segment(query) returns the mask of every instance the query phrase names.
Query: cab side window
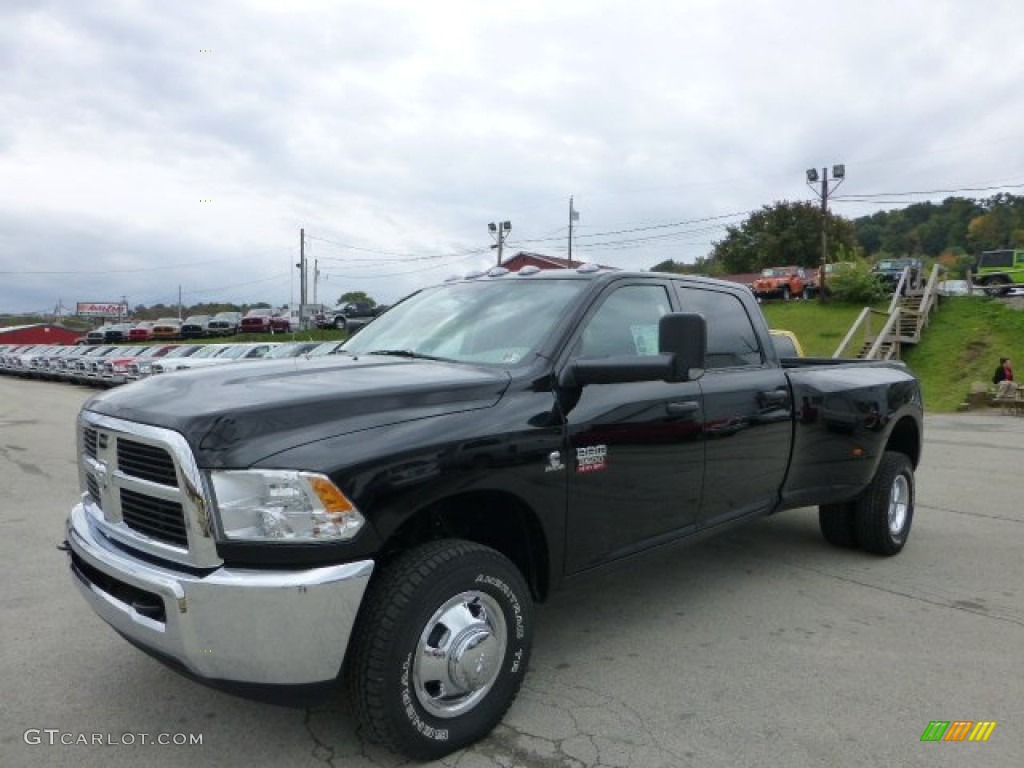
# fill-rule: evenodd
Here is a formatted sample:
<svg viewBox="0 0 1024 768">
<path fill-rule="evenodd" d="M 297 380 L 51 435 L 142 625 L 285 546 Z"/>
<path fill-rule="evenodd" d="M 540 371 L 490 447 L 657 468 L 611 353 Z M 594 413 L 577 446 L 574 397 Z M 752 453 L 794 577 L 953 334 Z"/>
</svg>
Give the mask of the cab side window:
<svg viewBox="0 0 1024 768">
<path fill-rule="evenodd" d="M 710 289 L 702 289 L 680 285 L 679 291 L 683 312 L 700 314 L 704 316 L 708 329 L 706 364 L 707 369 L 753 366 L 760 366 L 763 362 L 763 355 L 754 326 L 741 300 L 735 295 Z"/>
<path fill-rule="evenodd" d="M 604 299 L 601 305 L 585 324 L 579 344 L 578 351 L 579 356 L 588 358 L 625 355 L 646 356 L 658 354 L 658 324 L 660 317 L 670 312 L 671 308 L 668 292 L 664 285 L 628 285 L 616 289 Z"/>
</svg>

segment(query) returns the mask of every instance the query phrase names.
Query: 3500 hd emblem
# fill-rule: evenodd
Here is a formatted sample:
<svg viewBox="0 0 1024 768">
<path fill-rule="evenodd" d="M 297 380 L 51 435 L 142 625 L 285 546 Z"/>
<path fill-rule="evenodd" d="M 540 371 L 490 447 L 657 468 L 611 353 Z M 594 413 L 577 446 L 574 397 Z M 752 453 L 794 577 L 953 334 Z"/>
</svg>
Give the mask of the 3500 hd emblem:
<svg viewBox="0 0 1024 768">
<path fill-rule="evenodd" d="M 577 473 L 593 472 L 605 469 L 607 465 L 607 446 L 603 445 L 580 447 L 576 449 Z"/>
</svg>

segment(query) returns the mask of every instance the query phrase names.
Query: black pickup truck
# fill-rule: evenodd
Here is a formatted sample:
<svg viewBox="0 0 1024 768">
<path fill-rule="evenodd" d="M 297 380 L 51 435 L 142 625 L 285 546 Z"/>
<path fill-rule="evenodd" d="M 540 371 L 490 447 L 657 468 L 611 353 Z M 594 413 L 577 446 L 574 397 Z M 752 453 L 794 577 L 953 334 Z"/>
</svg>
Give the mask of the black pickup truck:
<svg viewBox="0 0 1024 768">
<path fill-rule="evenodd" d="M 345 684 L 367 734 L 416 759 L 435 759 L 485 736 L 507 711 L 528 669 L 534 625 L 533 604 L 585 575 L 629 563 L 635 556 L 781 510 L 816 505 L 824 538 L 833 545 L 893 556 L 906 544 L 914 511 L 914 475 L 922 444 L 922 404 L 918 381 L 899 363 L 778 358 L 751 291 L 735 284 L 676 275 L 620 273 L 584 266 L 577 270 L 493 272 L 416 292 L 351 339 L 338 356 L 254 363 L 148 379 L 92 398 L 78 416 L 80 498 L 65 527 L 74 581 L 95 611 L 133 644 L 202 682 L 253 696 L 308 696 Z"/>
<path fill-rule="evenodd" d="M 387 307 L 380 307 L 369 302 L 358 301 L 345 304 L 338 307 L 331 311 L 320 313 L 315 316 L 315 324 L 322 329 L 333 328 L 352 331 L 360 329 L 384 311 Z"/>
</svg>

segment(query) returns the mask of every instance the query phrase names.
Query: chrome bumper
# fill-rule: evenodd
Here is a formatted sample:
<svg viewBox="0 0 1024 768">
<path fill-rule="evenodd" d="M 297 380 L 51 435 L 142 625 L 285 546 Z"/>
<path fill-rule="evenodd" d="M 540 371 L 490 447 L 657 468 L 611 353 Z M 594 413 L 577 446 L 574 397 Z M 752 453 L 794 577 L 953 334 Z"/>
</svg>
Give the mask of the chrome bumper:
<svg viewBox="0 0 1024 768">
<path fill-rule="evenodd" d="M 98 531 L 80 503 L 74 507 L 67 521 L 67 541 L 71 549 L 73 579 L 95 612 L 129 640 L 159 655 L 172 659 L 201 679 L 265 685 L 295 686 L 327 682 L 338 676 L 356 614 L 374 565 L 372 560 L 294 571 L 260 571 L 221 567 L 198 576 L 135 558 L 111 543 Z"/>
</svg>

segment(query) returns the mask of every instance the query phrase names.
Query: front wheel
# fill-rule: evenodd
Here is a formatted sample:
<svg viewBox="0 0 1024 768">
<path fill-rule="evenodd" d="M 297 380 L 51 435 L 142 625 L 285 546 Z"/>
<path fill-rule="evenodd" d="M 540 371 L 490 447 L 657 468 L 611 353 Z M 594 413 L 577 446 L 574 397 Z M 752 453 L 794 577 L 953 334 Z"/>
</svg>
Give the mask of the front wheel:
<svg viewBox="0 0 1024 768">
<path fill-rule="evenodd" d="M 915 482 L 913 468 L 909 458 L 903 453 L 888 451 L 883 454 L 882 460 L 871 483 L 858 498 L 855 519 L 856 536 L 862 550 L 881 555 L 894 555 L 901 551 L 909 535 L 914 511 Z"/>
<path fill-rule="evenodd" d="M 1005 296 L 1010 290 L 1010 283 L 1009 279 L 1003 276 L 989 278 L 985 283 L 985 293 L 990 296 Z"/>
<path fill-rule="evenodd" d="M 347 324 L 346 319 L 342 316 L 336 316 L 333 321 L 334 327 L 338 330 L 344 330 Z"/>
<path fill-rule="evenodd" d="M 517 694 L 526 672 L 532 643 L 533 607 L 527 586 L 517 567 L 495 550 L 471 542 L 450 539 L 426 543 L 403 554 L 378 576 L 366 597 L 353 637 L 345 675 L 350 695 L 367 734 L 413 760 L 436 760 L 481 739 L 498 724 Z"/>
<path fill-rule="evenodd" d="M 784 286 L 782 293 L 783 299 L 788 301 L 791 297 L 791 291 L 789 286 Z"/>
</svg>

